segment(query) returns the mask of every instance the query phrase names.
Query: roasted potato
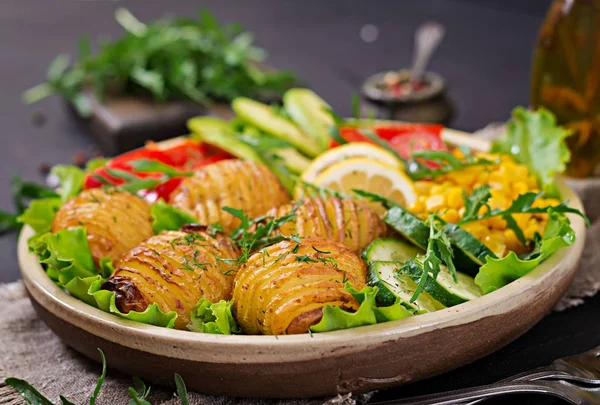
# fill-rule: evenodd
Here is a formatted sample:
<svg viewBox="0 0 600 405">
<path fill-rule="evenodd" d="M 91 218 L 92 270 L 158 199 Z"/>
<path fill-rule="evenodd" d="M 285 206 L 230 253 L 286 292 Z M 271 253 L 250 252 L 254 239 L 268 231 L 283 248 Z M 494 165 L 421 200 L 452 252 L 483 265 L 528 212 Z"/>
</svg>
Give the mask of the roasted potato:
<svg viewBox="0 0 600 405">
<path fill-rule="evenodd" d="M 326 305 L 338 306 L 348 310 L 356 310 L 359 305 L 353 297 L 344 287 L 346 281 L 359 290 L 366 285 L 366 264 L 348 248 L 342 244 L 331 240 L 315 239 L 304 239 L 300 245 L 292 241 L 284 241 L 271 246 L 252 255 L 246 264 L 241 266 L 235 279 L 233 296 L 235 316 L 243 331 L 249 334 L 267 334 L 276 335 L 306 333 L 309 327 L 318 323 L 322 317 L 322 308 Z"/>
<path fill-rule="evenodd" d="M 286 236 L 297 234 L 303 237 L 329 239 L 341 242 L 359 255 L 374 239 L 388 235 L 390 231 L 387 225 L 369 208 L 362 201 L 330 197 L 324 200 L 320 198 L 305 198 L 296 211 L 296 217 L 279 228 L 279 232 Z M 286 204 L 268 211 L 267 216 L 281 217 L 290 213 L 293 208 L 293 204 Z"/>
<path fill-rule="evenodd" d="M 231 299 L 232 293 L 233 281 L 237 267 L 234 263 L 240 252 L 231 239 L 223 235 L 210 236 L 205 227 L 187 226 L 180 231 L 166 231 L 149 239 L 127 253 L 118 264 L 115 273 L 103 284 L 102 289 L 116 292 L 116 304 L 119 310 L 126 313 L 132 310 L 143 311 L 152 303 L 156 303 L 163 312 L 175 311 L 179 314 L 174 326 L 178 329 L 185 329 L 190 320 L 190 313 L 201 297 L 213 302 Z"/>
<path fill-rule="evenodd" d="M 252 218 L 262 214 L 272 207 L 281 205 L 290 201 L 289 196 L 276 177 L 264 166 L 250 161 L 232 160 L 225 160 L 208 166 L 196 171 L 194 176 L 186 178 L 181 184 L 171 195 L 170 204 L 191 214 L 203 225 L 209 225 L 215 223 L 220 223 L 225 231 L 229 232 L 239 225 L 239 220 L 221 209 L 227 206 L 242 210 Z"/>
<path fill-rule="evenodd" d="M 115 263 L 124 254 L 154 234 L 152 227 L 151 207 L 147 202 L 129 193 L 99 189 L 90 189 L 67 201 L 58 211 L 52 223 L 52 232 L 81 226 L 86 228 L 88 241 L 93 258 L 97 264 L 101 258 L 108 257 L 112 258 Z"/>
</svg>

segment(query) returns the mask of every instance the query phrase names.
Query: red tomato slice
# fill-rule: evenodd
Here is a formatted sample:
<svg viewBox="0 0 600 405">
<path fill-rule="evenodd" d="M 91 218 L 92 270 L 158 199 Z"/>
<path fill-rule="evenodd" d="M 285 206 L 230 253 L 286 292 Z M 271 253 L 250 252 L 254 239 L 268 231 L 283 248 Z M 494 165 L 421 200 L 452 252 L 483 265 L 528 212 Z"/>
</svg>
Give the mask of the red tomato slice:
<svg viewBox="0 0 600 405">
<path fill-rule="evenodd" d="M 444 127 L 440 125 L 418 124 L 407 124 L 405 125 L 375 127 L 373 130 L 380 138 L 388 142 L 393 149 L 404 159 L 410 159 L 412 152 L 424 150 L 446 150 L 446 146 L 441 137 L 441 132 Z M 374 143 L 373 141 L 361 133 L 359 129 L 351 127 L 341 127 L 340 134 L 347 142 L 363 142 Z M 332 142 L 330 147 L 340 146 L 336 142 Z"/>
</svg>

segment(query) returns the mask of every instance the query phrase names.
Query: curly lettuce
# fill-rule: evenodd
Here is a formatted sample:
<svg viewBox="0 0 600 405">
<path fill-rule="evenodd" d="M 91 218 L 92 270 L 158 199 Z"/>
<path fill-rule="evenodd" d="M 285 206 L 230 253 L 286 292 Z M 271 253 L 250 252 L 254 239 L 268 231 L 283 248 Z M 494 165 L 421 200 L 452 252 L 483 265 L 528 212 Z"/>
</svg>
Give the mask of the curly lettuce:
<svg viewBox="0 0 600 405">
<path fill-rule="evenodd" d="M 195 218 L 186 212 L 168 204 L 162 199 L 152 205 L 151 212 L 153 220 L 152 226 L 155 233 L 159 233 L 165 230 L 179 230 L 183 225 L 190 224 L 194 224 L 198 222 Z"/>
<path fill-rule="evenodd" d="M 386 307 L 379 307 L 376 303 L 377 287 L 366 287 L 359 291 L 355 290 L 348 282 L 345 287 L 361 305 L 356 312 L 350 312 L 337 307 L 326 305 L 323 309 L 323 316 L 320 322 L 310 328 L 310 332 L 325 332 L 351 328 L 368 325 L 403 319 L 413 315 L 413 313 L 407 309 L 397 300 L 393 305 Z"/>
<path fill-rule="evenodd" d="M 81 227 L 74 228 L 62 230 L 54 234 L 47 233 L 31 238 L 28 243 L 31 251 L 37 255 L 41 263 L 45 265 L 46 272 L 50 278 L 71 295 L 95 307 L 123 318 L 148 324 L 172 328 L 178 313 L 174 311 L 163 313 L 155 302 L 142 312 L 131 311 L 123 314 L 116 306 L 116 298 L 114 292 L 99 289 L 109 276 L 115 271 L 111 258 L 102 258 L 96 267 L 88 244 L 86 230 Z"/>
<path fill-rule="evenodd" d="M 508 255 L 498 260 L 487 256 L 486 261 L 475 278 L 476 285 L 479 286 L 483 294 L 487 294 L 500 288 L 526 275 L 552 254 L 559 249 L 573 244 L 576 236 L 574 231 L 570 225 L 570 221 L 564 214 L 555 212 L 550 209 L 548 221 L 542 236 L 537 235 L 535 241 L 536 245 L 533 251 L 524 256 L 520 257 L 511 251 Z"/>
<path fill-rule="evenodd" d="M 559 192 L 555 184 L 555 175 L 564 172 L 570 159 L 570 153 L 565 139 L 573 133 L 556 124 L 555 116 L 548 110 L 541 108 L 536 111 L 532 111 L 522 107 L 516 107 L 512 113 L 512 120 L 508 122 L 506 132 L 492 144 L 492 152 L 496 152 L 511 155 L 516 161 L 525 165 L 537 176 L 541 187 L 545 194 L 551 196 L 558 196 Z"/>
<path fill-rule="evenodd" d="M 187 327 L 191 331 L 196 332 L 228 335 L 241 333 L 241 329 L 235 320 L 232 310 L 233 304 L 232 300 L 228 301 L 222 300 L 216 303 L 212 303 L 203 297 L 191 312 L 191 321 Z"/>
</svg>

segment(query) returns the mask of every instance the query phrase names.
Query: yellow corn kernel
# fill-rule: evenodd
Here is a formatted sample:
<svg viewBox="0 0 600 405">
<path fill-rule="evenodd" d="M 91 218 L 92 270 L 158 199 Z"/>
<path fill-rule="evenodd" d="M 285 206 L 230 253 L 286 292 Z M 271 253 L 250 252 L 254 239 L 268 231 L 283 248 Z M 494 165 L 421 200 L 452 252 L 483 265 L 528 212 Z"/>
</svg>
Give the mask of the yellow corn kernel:
<svg viewBox="0 0 600 405">
<path fill-rule="evenodd" d="M 451 208 L 458 209 L 462 207 L 464 203 L 463 199 L 462 190 L 460 187 L 452 187 L 448 192 L 446 197 L 448 206 Z"/>
<path fill-rule="evenodd" d="M 446 221 L 452 223 L 457 223 L 460 217 L 456 209 L 451 208 L 447 210 L 440 216 Z"/>
<path fill-rule="evenodd" d="M 433 186 L 432 185 L 430 194 L 432 195 L 436 195 L 441 194 L 444 192 L 444 187 L 441 185 L 437 184 Z"/>
<path fill-rule="evenodd" d="M 439 210 L 439 209 L 444 207 L 444 196 L 445 195 L 436 193 L 428 198 L 427 199 L 425 203 L 427 211 L 432 212 Z"/>
<path fill-rule="evenodd" d="M 432 187 L 434 183 L 430 181 L 418 181 L 414 184 L 418 194 L 421 195 L 425 195 L 430 194 L 431 190 Z"/>
<path fill-rule="evenodd" d="M 411 211 L 416 214 L 421 213 L 425 211 L 425 203 L 423 199 L 422 198 L 418 198 L 415 202 L 410 208 Z"/>
<path fill-rule="evenodd" d="M 493 252 L 496 256 L 501 257 L 505 256 L 506 252 L 506 247 L 504 235 L 502 232 L 492 232 L 485 237 L 482 242 Z"/>
</svg>

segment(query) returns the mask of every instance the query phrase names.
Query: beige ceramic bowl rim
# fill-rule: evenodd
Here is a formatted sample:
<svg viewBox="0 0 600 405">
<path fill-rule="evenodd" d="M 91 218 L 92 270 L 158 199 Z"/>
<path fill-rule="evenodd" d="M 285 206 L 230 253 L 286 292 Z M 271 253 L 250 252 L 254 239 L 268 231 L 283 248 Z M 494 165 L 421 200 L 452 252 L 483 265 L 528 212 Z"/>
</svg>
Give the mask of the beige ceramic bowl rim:
<svg viewBox="0 0 600 405">
<path fill-rule="evenodd" d="M 287 360 L 303 361 L 318 358 L 324 353 L 338 351 L 342 353 L 376 345 L 383 342 L 409 337 L 443 328 L 467 324 L 482 318 L 519 309 L 519 303 L 528 291 L 533 291 L 545 283 L 552 283 L 553 274 L 562 272 L 567 265 L 578 260 L 582 254 L 585 237 L 585 225 L 581 217 L 569 214 L 577 240 L 572 246 L 561 249 L 527 275 L 498 290 L 472 301 L 453 307 L 397 321 L 325 333 L 276 336 L 246 335 L 213 335 L 164 328 L 127 320 L 93 307 L 67 294 L 48 278 L 34 253 L 28 252 L 27 239 L 33 235 L 33 229 L 24 227 L 19 239 L 18 254 L 22 275 L 26 286 L 33 298 L 63 320 L 100 337 L 112 340 L 118 335 L 124 338 L 116 343 L 124 346 L 170 357 L 193 360 L 190 356 L 205 362 L 256 363 L 282 362 L 284 354 Z M 576 194 L 559 178 L 559 188 L 570 206 L 583 211 L 583 205 Z M 239 350 L 250 355 L 241 359 L 234 356 L 223 357 L 223 353 L 230 350 L 236 354 Z M 202 348 L 203 353 L 196 353 L 189 348 Z M 207 347 L 215 349 L 209 353 L 205 352 Z"/>
</svg>

